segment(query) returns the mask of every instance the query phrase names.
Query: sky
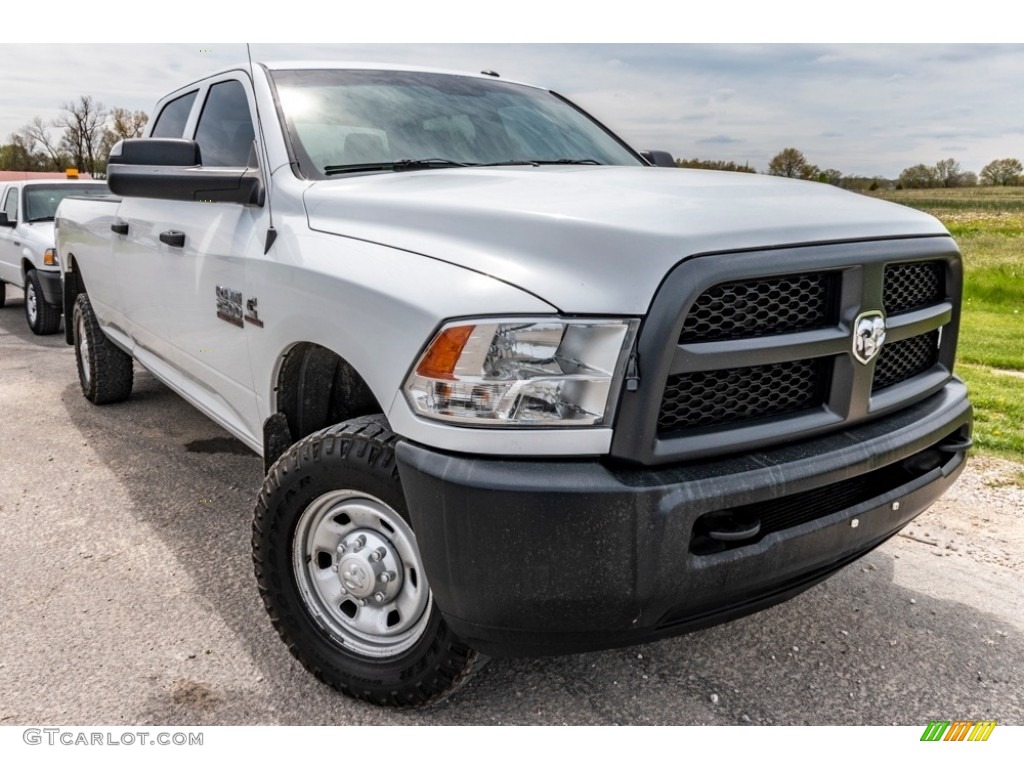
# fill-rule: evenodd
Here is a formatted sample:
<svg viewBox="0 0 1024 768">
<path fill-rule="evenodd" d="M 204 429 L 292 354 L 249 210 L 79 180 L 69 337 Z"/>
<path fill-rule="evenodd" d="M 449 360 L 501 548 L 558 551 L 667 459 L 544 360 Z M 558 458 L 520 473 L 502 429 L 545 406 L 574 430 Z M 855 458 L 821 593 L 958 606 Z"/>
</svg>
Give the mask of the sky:
<svg viewBox="0 0 1024 768">
<path fill-rule="evenodd" d="M 447 34 L 437 18 L 427 15 L 422 25 L 372 26 L 381 37 L 340 43 L 251 43 L 255 60 L 309 59 L 404 63 L 468 71 L 495 70 L 504 78 L 550 87 L 579 104 L 638 149 L 662 149 L 678 157 L 736 161 L 766 172 L 770 158 L 786 147 L 796 147 L 815 165 L 851 175 L 895 177 L 907 166 L 953 157 L 965 171 L 977 172 L 992 159 L 1024 156 L 1024 45 L 975 41 L 955 43 L 834 42 L 814 43 L 815 30 L 781 35 L 770 27 L 747 30 L 738 26 L 731 42 L 666 42 L 663 30 L 681 22 L 676 18 L 638 29 L 606 19 L 602 40 L 619 39 L 625 42 L 548 42 L 531 30 L 569 29 L 564 25 L 508 22 L 508 39 L 533 39 L 528 43 L 503 43 L 484 19 L 461 18 L 461 27 Z M 204 75 L 246 60 L 245 44 L 217 39 L 237 40 L 239 29 L 207 41 L 126 43 L 38 42 L 0 46 L 0 142 L 37 115 L 48 121 L 58 116 L 61 104 L 89 94 L 106 106 L 149 111 L 162 95 Z M 252 40 L 296 39 L 295 29 L 286 24 L 254 30 Z M 106 21 L 90 35 L 94 40 L 112 32 Z M 445 39 L 444 43 L 382 41 L 421 38 Z M 181 33 L 172 23 L 166 31 L 170 39 Z M 487 42 L 447 42 L 471 39 Z"/>
</svg>

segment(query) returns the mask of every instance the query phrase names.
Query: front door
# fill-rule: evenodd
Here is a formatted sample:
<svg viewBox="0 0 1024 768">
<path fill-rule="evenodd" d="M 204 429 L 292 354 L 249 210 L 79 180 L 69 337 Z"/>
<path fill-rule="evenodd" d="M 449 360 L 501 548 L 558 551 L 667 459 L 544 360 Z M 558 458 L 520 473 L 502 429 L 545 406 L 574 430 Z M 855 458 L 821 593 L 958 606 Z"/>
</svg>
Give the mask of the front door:
<svg viewBox="0 0 1024 768">
<path fill-rule="evenodd" d="M 139 361 L 251 444 L 260 445 L 260 427 L 246 339 L 245 300 L 246 254 L 257 245 L 257 233 L 267 231 L 266 208 L 230 203 L 125 198 L 118 209 L 118 220 L 128 226 L 128 234 L 118 242 L 116 260 L 124 280 L 122 294 L 125 317 L 129 319 Z M 199 144 L 204 167 L 247 167 L 254 137 L 248 91 L 240 80 L 226 79 L 212 84 L 206 91 L 194 137 Z"/>
</svg>

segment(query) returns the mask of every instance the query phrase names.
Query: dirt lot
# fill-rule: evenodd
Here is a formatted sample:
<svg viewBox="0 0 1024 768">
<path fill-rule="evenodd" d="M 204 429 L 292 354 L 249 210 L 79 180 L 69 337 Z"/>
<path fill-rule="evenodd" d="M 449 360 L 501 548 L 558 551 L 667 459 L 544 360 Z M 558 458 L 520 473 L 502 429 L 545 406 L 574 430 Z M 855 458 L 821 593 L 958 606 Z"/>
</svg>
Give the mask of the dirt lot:
<svg viewBox="0 0 1024 768">
<path fill-rule="evenodd" d="M 251 506 L 261 479 L 261 461 L 138 367 L 135 392 L 128 403 L 96 409 L 81 398 L 72 353 L 60 336 L 41 338 L 27 332 L 18 291 L 9 291 L 8 307 L 0 312 L 0 502 L 3 626 L 0 636 L 0 724 L 413 724 L 506 723 L 529 724 L 925 724 L 931 719 L 996 719 L 1002 724 L 1024 724 L 1024 465 L 976 458 L 949 495 L 896 538 L 818 587 L 783 605 L 723 626 L 638 648 L 558 658 L 492 661 L 454 698 L 429 710 L 394 713 L 351 702 L 319 684 L 294 661 L 277 638 L 256 595 L 249 552 Z"/>
</svg>

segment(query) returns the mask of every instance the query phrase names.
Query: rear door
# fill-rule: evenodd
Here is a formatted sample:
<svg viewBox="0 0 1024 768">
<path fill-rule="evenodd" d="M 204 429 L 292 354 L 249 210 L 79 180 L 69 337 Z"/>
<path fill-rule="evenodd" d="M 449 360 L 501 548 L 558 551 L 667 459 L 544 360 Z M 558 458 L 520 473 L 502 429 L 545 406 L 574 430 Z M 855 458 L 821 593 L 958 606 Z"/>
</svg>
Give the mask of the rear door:
<svg viewBox="0 0 1024 768">
<path fill-rule="evenodd" d="M 117 261 L 124 278 L 124 314 L 131 319 L 137 359 L 250 443 L 258 444 L 260 430 L 243 319 L 246 253 L 256 246 L 257 233 L 267 230 L 266 208 L 219 202 L 155 200 L 125 197 L 117 216 L 128 231 L 119 244 Z M 204 167 L 245 167 L 255 165 L 253 96 L 247 77 L 227 74 L 203 84 L 194 94 L 183 135 L 199 142 Z M 173 102 L 163 108 L 151 136 L 161 136 L 164 115 Z"/>
</svg>

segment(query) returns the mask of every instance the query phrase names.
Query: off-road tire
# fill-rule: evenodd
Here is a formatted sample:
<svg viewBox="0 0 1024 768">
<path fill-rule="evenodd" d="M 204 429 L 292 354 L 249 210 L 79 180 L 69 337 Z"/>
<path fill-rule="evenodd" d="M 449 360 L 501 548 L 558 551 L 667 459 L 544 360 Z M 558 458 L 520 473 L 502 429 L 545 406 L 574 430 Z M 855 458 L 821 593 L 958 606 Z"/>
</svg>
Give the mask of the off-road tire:
<svg viewBox="0 0 1024 768">
<path fill-rule="evenodd" d="M 79 294 L 75 301 L 72 320 L 74 344 L 80 383 L 84 396 L 96 405 L 100 405 L 124 401 L 131 393 L 133 382 L 132 358 L 107 338 L 100 328 L 87 295 Z"/>
<path fill-rule="evenodd" d="M 445 624 L 429 590 L 420 567 L 394 453 L 397 438 L 382 416 L 361 417 L 315 432 L 292 446 L 269 470 L 256 503 L 253 527 L 253 556 L 257 585 L 272 622 L 293 655 L 318 679 L 349 696 L 382 706 L 407 707 L 433 703 L 456 691 L 486 659 L 460 641 Z M 395 529 L 378 553 L 388 549 L 388 558 L 403 547 L 413 555 L 400 560 L 406 577 L 395 605 L 406 598 L 405 590 L 420 584 L 427 594 L 426 607 L 418 616 L 407 615 L 411 634 L 401 643 L 386 636 L 375 637 L 354 631 L 356 618 L 384 610 L 366 599 L 347 620 L 328 600 L 317 602 L 324 592 L 337 589 L 347 562 L 360 549 L 343 548 L 362 533 L 379 544 L 389 528 Z M 376 508 L 389 524 L 372 530 L 356 523 L 360 503 Z M 338 535 L 339 553 L 319 542 L 336 529 L 350 532 Z M 340 600 L 352 604 L 352 593 L 347 593 Z"/>
<path fill-rule="evenodd" d="M 26 319 L 30 329 L 37 335 L 50 335 L 57 332 L 60 328 L 61 312 L 59 308 L 48 303 L 45 299 L 37 271 L 33 269 L 27 272 L 24 290 L 25 294 L 24 303 Z"/>
</svg>

